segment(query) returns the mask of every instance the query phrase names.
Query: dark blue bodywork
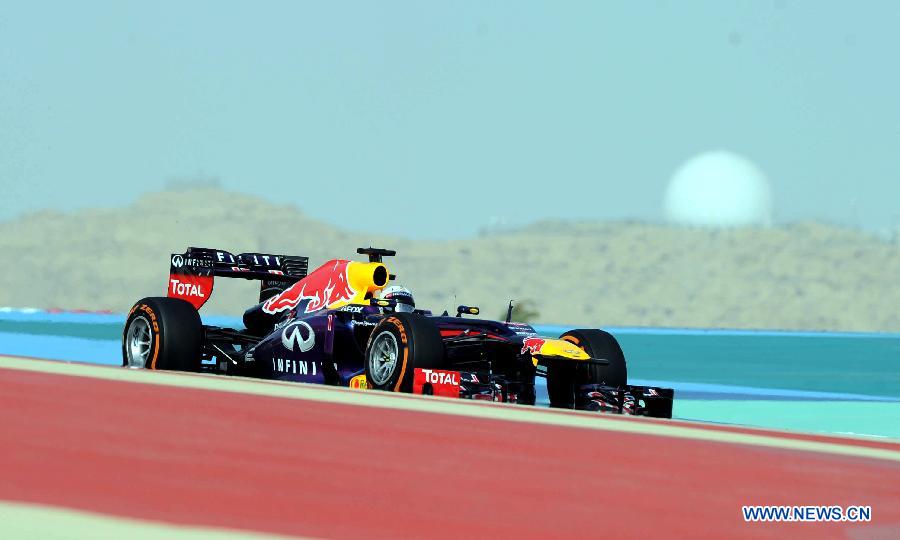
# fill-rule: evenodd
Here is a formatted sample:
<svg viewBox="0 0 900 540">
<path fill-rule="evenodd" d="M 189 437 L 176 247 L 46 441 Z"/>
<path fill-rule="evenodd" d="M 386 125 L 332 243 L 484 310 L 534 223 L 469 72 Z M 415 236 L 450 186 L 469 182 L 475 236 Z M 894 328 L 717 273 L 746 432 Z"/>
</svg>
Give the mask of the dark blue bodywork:
<svg viewBox="0 0 900 540">
<path fill-rule="evenodd" d="M 306 301 L 280 318 L 272 331 L 250 350 L 256 376 L 267 379 L 347 386 L 352 378 L 364 373 L 364 355 L 367 341 L 372 330 L 386 315 L 379 307 L 364 305 L 351 305 L 336 309 L 326 309 L 304 314 Z M 486 340 L 501 343 L 509 350 L 520 349 L 523 338 L 537 334 L 532 327 L 519 323 L 504 324 L 495 321 L 445 316 L 431 316 L 426 312 L 421 312 L 432 320 L 447 339 L 463 342 L 467 338 L 483 346 Z"/>
</svg>

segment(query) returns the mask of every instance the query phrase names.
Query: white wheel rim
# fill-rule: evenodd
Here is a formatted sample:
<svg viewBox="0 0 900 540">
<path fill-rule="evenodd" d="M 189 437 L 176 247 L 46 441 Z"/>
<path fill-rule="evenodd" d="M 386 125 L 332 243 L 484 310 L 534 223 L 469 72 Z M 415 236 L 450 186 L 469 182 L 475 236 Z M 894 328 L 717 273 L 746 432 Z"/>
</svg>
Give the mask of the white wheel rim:
<svg viewBox="0 0 900 540">
<path fill-rule="evenodd" d="M 143 316 L 139 316 L 132 320 L 129 326 L 125 342 L 125 347 L 128 367 L 137 368 L 145 368 L 150 354 L 153 335 L 149 321 Z"/>
<path fill-rule="evenodd" d="M 386 384 L 390 379 L 395 369 L 399 355 L 399 348 L 395 336 L 389 331 L 383 331 L 374 338 L 368 356 L 368 360 L 370 376 L 374 384 L 380 386 Z"/>
</svg>

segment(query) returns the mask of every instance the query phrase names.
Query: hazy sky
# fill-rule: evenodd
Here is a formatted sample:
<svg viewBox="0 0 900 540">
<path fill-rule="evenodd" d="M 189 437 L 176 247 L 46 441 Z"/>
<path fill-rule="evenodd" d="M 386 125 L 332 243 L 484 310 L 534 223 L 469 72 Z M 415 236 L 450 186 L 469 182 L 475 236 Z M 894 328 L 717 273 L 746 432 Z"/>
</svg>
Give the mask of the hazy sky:
<svg viewBox="0 0 900 540">
<path fill-rule="evenodd" d="M 361 228 L 358 217 L 369 211 L 375 231 L 429 238 L 468 235 L 498 218 L 514 225 L 548 217 L 662 219 L 662 196 L 668 179 L 682 162 L 701 151 L 723 148 L 742 154 L 757 164 L 771 179 L 778 220 L 817 218 L 876 229 L 900 225 L 900 31 L 900 2 L 748 1 L 412 2 L 122 2 L 29 2 L 0 0 L 0 220 L 43 206 L 66 209 L 124 204 L 176 177 L 215 176 L 227 187 L 294 204 L 312 216 Z"/>
</svg>

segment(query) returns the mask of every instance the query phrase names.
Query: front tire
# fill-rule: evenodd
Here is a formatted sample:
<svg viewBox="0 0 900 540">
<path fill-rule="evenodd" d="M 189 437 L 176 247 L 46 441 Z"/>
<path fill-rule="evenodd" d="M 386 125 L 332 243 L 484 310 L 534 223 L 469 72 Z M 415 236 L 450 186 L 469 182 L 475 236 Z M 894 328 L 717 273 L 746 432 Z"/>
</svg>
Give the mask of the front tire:
<svg viewBox="0 0 900 540">
<path fill-rule="evenodd" d="M 394 313 L 379 322 L 372 332 L 367 343 L 365 354 L 365 371 L 368 383 L 371 388 L 408 393 L 412 391 L 415 368 L 440 369 L 445 366 L 445 353 L 440 332 L 434 323 L 420 315 L 405 313 Z"/>
<path fill-rule="evenodd" d="M 201 366 L 203 329 L 199 314 L 191 304 L 181 299 L 162 297 L 148 297 L 137 302 L 130 311 L 124 328 L 122 345 L 123 365 L 134 368 L 187 371 L 198 372 Z"/>
<path fill-rule="evenodd" d="M 627 368 L 624 354 L 616 338 L 610 333 L 596 329 L 582 329 L 567 331 L 559 338 L 570 342 L 581 348 L 593 358 L 600 358 L 609 360 L 609 365 L 584 364 L 580 365 L 574 362 L 556 362 L 547 367 L 547 388 L 551 407 L 568 408 L 576 408 L 576 391 L 579 386 L 590 384 L 601 384 L 613 387 L 623 387 L 627 385 Z"/>
</svg>

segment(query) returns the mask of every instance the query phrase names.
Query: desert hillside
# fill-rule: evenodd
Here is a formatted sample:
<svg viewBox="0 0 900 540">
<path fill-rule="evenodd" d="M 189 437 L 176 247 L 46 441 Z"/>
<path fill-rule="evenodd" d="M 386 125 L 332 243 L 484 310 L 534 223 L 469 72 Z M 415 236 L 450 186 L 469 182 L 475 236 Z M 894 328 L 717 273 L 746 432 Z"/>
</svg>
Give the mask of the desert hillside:
<svg viewBox="0 0 900 540">
<path fill-rule="evenodd" d="M 0 305 L 125 310 L 139 297 L 165 294 L 169 255 L 191 245 L 221 248 L 234 252 L 249 251 L 307 255 L 313 267 L 332 257 L 355 257 L 355 247 L 370 245 L 398 250 L 398 257 L 389 263 L 399 282 L 415 291 L 419 304 L 437 311 L 462 303 L 481 306 L 486 316 L 499 316 L 509 298 L 536 300 L 541 322 L 591 326 L 618 325 L 876 331 L 900 331 L 900 247 L 859 232 L 818 223 L 804 223 L 767 229 L 689 230 L 635 222 L 599 223 L 542 222 L 516 231 L 451 241 L 417 241 L 339 229 L 308 218 L 296 207 L 277 206 L 257 198 L 215 189 L 186 189 L 146 195 L 127 208 L 87 210 L 71 213 L 44 211 L 0 224 L 0 250 L 7 261 L 0 278 Z M 216 293 L 204 311 L 220 314 L 239 314 L 255 297 L 255 285 L 242 281 L 217 280 Z"/>
</svg>

